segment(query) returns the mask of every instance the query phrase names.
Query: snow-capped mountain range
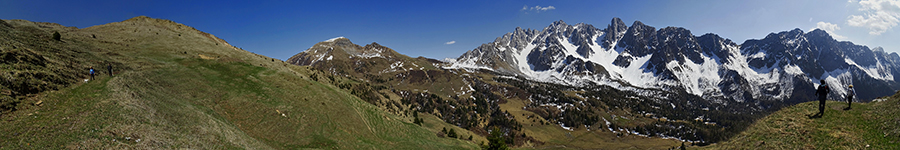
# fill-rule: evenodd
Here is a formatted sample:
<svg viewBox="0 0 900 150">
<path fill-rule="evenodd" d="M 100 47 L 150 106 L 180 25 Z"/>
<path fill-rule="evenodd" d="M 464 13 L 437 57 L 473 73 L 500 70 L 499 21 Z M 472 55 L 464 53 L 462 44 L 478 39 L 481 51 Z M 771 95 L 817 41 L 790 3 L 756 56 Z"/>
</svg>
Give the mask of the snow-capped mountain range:
<svg viewBox="0 0 900 150">
<path fill-rule="evenodd" d="M 446 122 L 459 126 L 478 127 L 478 120 L 489 120 L 488 124 L 502 124 L 512 131 L 517 125 L 498 105 L 505 102 L 522 102 L 526 106 L 508 109 L 528 111 L 567 130 L 574 128 L 599 129 L 643 135 L 651 135 L 703 142 L 715 142 L 740 131 L 761 114 L 783 107 L 816 99 L 814 93 L 821 79 L 831 87 L 830 100 L 844 100 L 848 85 L 855 85 L 858 101 L 869 101 L 877 97 L 891 95 L 899 88 L 900 56 L 896 53 L 887 53 L 880 47 L 872 48 L 836 40 L 823 30 L 804 31 L 799 29 L 769 34 L 763 38 L 747 40 L 740 44 L 711 33 L 696 36 L 688 29 L 677 27 L 654 28 L 637 21 L 628 26 L 620 18 L 614 18 L 604 30 L 582 23 L 570 25 L 560 20 L 541 30 L 519 28 L 465 53 L 458 58 L 441 61 L 422 57 L 412 58 L 374 42 L 363 46 L 354 44 L 347 38 L 340 37 L 321 42 L 289 58 L 288 63 L 316 68 L 316 72 L 308 77 L 314 80 L 325 79 L 370 103 L 399 114 L 405 114 L 411 110 L 438 115 Z M 642 125 L 624 124 L 616 120 L 617 112 L 626 112 L 635 118 L 693 121 L 698 124 L 677 121 L 665 121 Z M 475 118 L 475 125 L 468 116 L 491 116 L 487 118 Z M 351 80 L 335 80 L 335 75 Z M 403 104 L 396 104 L 398 96 Z M 676 127 L 669 123 L 683 123 Z"/>
<path fill-rule="evenodd" d="M 844 100 L 848 85 L 855 85 L 858 95 L 857 101 L 867 101 L 877 97 L 893 94 L 900 86 L 897 81 L 900 77 L 893 75 L 900 73 L 900 56 L 895 53 L 885 53 L 879 46 L 873 49 L 845 41 L 837 41 L 824 31 L 817 29 L 806 33 L 799 29 L 770 34 L 762 39 L 752 39 L 740 44 L 711 33 L 696 36 L 685 28 L 677 27 L 656 28 L 636 21 L 629 27 L 617 17 L 603 30 L 584 23 L 569 25 L 562 21 L 557 21 L 541 30 L 519 28 L 498 38 L 493 42 L 482 45 L 465 53 L 457 59 L 446 59 L 447 63 L 443 67 L 447 69 L 487 69 L 532 80 L 579 86 L 592 85 L 607 85 L 621 90 L 638 89 L 683 90 L 688 93 L 721 103 L 755 103 L 763 101 L 805 102 L 813 99 L 815 87 L 819 85 L 819 80 L 825 80 L 832 90 L 829 99 Z"/>
</svg>

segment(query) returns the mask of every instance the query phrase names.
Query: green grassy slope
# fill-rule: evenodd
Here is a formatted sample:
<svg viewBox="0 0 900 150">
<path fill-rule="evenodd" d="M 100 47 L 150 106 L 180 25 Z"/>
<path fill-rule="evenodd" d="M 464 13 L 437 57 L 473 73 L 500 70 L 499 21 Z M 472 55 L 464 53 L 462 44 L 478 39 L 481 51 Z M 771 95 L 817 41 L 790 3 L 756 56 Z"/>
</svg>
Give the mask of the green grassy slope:
<svg viewBox="0 0 900 150">
<path fill-rule="evenodd" d="M 900 148 L 900 102 L 900 95 L 895 95 L 882 102 L 858 103 L 852 104 L 852 109 L 844 110 L 847 106 L 847 102 L 827 101 L 825 114 L 820 118 L 811 118 L 807 116 L 818 112 L 818 102 L 807 102 L 784 108 L 754 123 L 750 128 L 726 142 L 718 143 L 702 149 L 895 149 Z"/>
<path fill-rule="evenodd" d="M 3 112 L 0 120 L 0 149 L 111 148 L 115 149 L 132 148 L 265 149 L 288 149 L 309 148 L 338 149 L 476 149 L 477 145 L 461 140 L 437 137 L 434 132 L 410 123 L 403 118 L 385 112 L 337 87 L 310 79 L 308 75 L 316 71 L 238 49 L 213 36 L 170 21 L 139 17 L 125 21 L 81 29 L 55 27 L 25 27 L 34 23 L 18 21 L 11 30 L 24 34 L 41 35 L 59 31 L 62 35 L 62 42 L 23 44 L 29 41 L 19 41 L 17 49 L 25 48 L 50 61 L 61 61 L 74 67 L 60 69 L 86 69 L 60 73 L 72 80 L 62 88 L 24 96 L 14 111 Z M 94 81 L 80 82 L 88 65 L 99 69 L 106 62 L 114 63 L 116 75 L 112 77 L 102 74 Z M 68 53 L 78 54 L 91 57 L 79 57 L 63 56 Z M 6 52 L 11 49 L 4 45 L 2 51 Z M 53 49 L 69 51 L 61 54 Z"/>
</svg>

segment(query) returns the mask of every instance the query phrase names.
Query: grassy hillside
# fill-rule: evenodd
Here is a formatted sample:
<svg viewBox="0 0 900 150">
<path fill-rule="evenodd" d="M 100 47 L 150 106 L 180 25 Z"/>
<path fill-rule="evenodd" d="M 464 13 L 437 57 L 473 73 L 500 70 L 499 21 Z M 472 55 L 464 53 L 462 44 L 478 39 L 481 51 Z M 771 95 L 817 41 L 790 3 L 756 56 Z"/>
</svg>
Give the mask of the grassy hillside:
<svg viewBox="0 0 900 150">
<path fill-rule="evenodd" d="M 178 23 L 144 17 L 138 17 L 124 21 L 80 29 L 49 24 L 7 19 L 0 30 L 5 43 L 0 48 L 4 54 L 27 60 L 2 64 L 5 76 L 21 76 L 31 78 L 23 85 L 48 85 L 46 89 L 22 92 L 8 79 L 3 83 L 4 99 L 11 106 L 0 115 L 0 149 L 123 148 L 276 149 L 320 148 L 327 149 L 476 149 L 476 145 L 468 141 L 437 137 L 433 131 L 408 122 L 405 118 L 388 113 L 331 84 L 323 83 L 325 76 L 313 69 L 288 64 L 281 61 L 251 53 L 231 46 L 223 40 Z M 94 81 L 82 82 L 90 65 L 102 72 Z M 105 67 L 107 63 L 113 64 L 115 76 L 106 76 Z M 50 38 L 53 32 L 59 32 L 62 36 L 60 42 Z M 47 61 L 43 64 L 28 64 L 30 58 Z M 311 79 L 309 75 L 318 73 L 317 79 Z M 42 72 L 47 75 L 28 72 Z"/>
<path fill-rule="evenodd" d="M 747 130 L 726 142 L 718 143 L 702 149 L 895 149 L 900 148 L 900 109 L 900 95 L 895 95 L 881 102 L 861 103 L 852 103 L 852 109 L 844 110 L 847 106 L 846 102 L 830 101 L 826 103 L 826 113 L 820 118 L 808 117 L 818 112 L 818 102 L 807 102 L 784 108 L 758 121 Z"/>
</svg>

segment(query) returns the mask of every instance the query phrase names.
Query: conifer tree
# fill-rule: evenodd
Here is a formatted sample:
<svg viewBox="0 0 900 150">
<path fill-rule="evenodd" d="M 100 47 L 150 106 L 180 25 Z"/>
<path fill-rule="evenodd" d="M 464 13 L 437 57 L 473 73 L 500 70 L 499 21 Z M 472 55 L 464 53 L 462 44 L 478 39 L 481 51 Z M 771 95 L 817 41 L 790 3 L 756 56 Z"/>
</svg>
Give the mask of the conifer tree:
<svg viewBox="0 0 900 150">
<path fill-rule="evenodd" d="M 483 149 L 492 150 L 507 150 L 509 149 L 506 144 L 506 140 L 503 136 L 502 133 L 499 128 L 495 127 L 491 132 L 491 133 L 488 138 L 489 142 L 488 145 L 484 145 Z"/>
<path fill-rule="evenodd" d="M 60 33 L 56 32 L 54 32 L 53 37 L 52 36 L 53 40 L 61 41 L 61 37 Z"/>
<path fill-rule="evenodd" d="M 448 137 L 454 138 L 457 138 L 457 132 L 456 134 L 455 129 L 452 128 L 449 130 Z"/>
</svg>

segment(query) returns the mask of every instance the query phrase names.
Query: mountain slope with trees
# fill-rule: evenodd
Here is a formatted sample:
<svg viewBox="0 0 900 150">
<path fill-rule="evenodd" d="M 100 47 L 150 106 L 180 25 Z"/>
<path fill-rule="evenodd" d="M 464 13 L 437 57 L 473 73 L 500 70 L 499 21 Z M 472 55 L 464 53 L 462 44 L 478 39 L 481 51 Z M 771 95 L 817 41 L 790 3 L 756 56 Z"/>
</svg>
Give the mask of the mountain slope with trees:
<svg viewBox="0 0 900 150">
<path fill-rule="evenodd" d="M 861 93 L 860 101 L 868 101 L 875 97 L 890 94 L 890 89 L 899 89 L 893 76 L 898 70 L 898 55 L 844 41 L 837 41 L 820 29 L 806 33 L 798 29 L 770 34 L 763 39 L 746 41 L 741 45 L 712 33 L 696 36 L 685 28 L 675 27 L 656 28 L 637 21 L 628 27 L 619 18 L 614 18 L 605 30 L 583 23 L 570 25 L 560 20 L 541 30 L 519 28 L 465 53 L 458 58 L 439 61 L 426 58 L 412 58 L 375 43 L 359 46 L 342 37 L 321 42 L 288 59 L 288 63 L 315 68 L 335 75 L 351 78 L 358 82 L 341 84 L 370 102 L 398 115 L 408 115 L 412 112 L 435 115 L 447 122 L 485 136 L 493 128 L 499 128 L 515 147 L 546 147 L 567 146 L 581 148 L 602 148 L 593 146 L 627 136 L 649 137 L 653 139 L 676 139 L 698 145 L 704 145 L 725 140 L 743 131 L 756 120 L 784 107 L 812 100 L 811 92 L 820 78 L 832 85 L 856 84 L 870 90 Z M 831 99 L 844 99 L 843 86 L 833 86 Z M 619 141 L 621 148 L 638 145 Z M 813 57 L 830 61 L 823 64 Z M 359 87 L 376 87 L 371 89 L 354 89 Z M 594 145 L 580 143 L 574 141 L 585 141 Z M 575 137 L 572 132 L 585 136 Z"/>
</svg>

